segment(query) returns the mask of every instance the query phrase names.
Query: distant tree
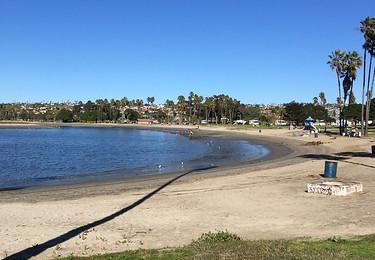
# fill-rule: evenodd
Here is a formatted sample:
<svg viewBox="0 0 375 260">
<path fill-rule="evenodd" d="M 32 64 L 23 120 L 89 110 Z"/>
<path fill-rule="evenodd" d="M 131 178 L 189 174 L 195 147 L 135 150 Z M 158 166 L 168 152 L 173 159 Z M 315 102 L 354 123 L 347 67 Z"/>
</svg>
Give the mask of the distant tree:
<svg viewBox="0 0 375 260">
<path fill-rule="evenodd" d="M 81 113 L 79 117 L 81 121 L 86 122 L 97 122 L 98 114 L 99 113 L 95 110 L 93 111 L 86 111 L 82 113 Z"/>
<path fill-rule="evenodd" d="M 298 103 L 294 101 L 291 102 L 286 104 L 285 105 L 285 119 L 295 122 L 298 124 L 303 123 L 306 118 L 306 113 L 304 109 L 304 105 L 302 103 Z"/>
<path fill-rule="evenodd" d="M 154 119 L 159 120 L 157 121 L 162 122 L 166 120 L 167 118 L 167 114 L 164 112 L 160 110 L 156 110 L 158 111 L 155 111 L 154 116 L 153 114 Z"/>
<path fill-rule="evenodd" d="M 155 97 L 147 97 L 146 101 L 147 99 L 147 104 L 149 104 L 153 105 L 154 101 L 155 101 Z"/>
<path fill-rule="evenodd" d="M 276 114 L 270 111 L 268 112 L 261 113 L 260 117 L 259 118 L 260 122 L 263 124 L 269 125 L 274 123 L 277 118 L 278 118 Z"/>
<path fill-rule="evenodd" d="M 131 122 L 137 122 L 140 116 L 140 114 L 136 111 L 132 109 L 126 109 L 124 113 L 126 118 Z"/>
<path fill-rule="evenodd" d="M 164 104 L 164 107 L 171 109 L 173 109 L 175 105 L 173 100 L 171 100 L 167 99 Z"/>
<path fill-rule="evenodd" d="M 318 105 L 319 104 L 318 99 L 319 98 L 315 97 L 313 99 L 313 103 L 314 105 Z"/>
<path fill-rule="evenodd" d="M 325 97 L 325 93 L 324 92 L 320 92 L 319 94 L 320 104 L 323 106 L 325 106 L 327 101 Z"/>
<path fill-rule="evenodd" d="M 144 104 L 142 99 L 136 99 L 135 102 L 134 102 L 137 107 L 142 107 L 143 105 Z"/>
<path fill-rule="evenodd" d="M 242 105 L 241 104 L 240 111 L 242 115 L 242 117 L 245 120 L 252 120 L 256 119 L 259 120 L 261 115 L 261 113 L 259 105 L 254 106 L 250 106 Z"/>
<path fill-rule="evenodd" d="M 120 105 L 123 107 L 128 106 L 130 106 L 130 102 L 127 97 L 123 97 L 120 101 Z"/>
<path fill-rule="evenodd" d="M 309 116 L 310 116 L 316 120 L 320 120 L 327 121 L 328 119 L 328 112 L 323 106 L 319 105 L 306 104 L 303 106 L 303 110 L 306 118 Z"/>
<path fill-rule="evenodd" d="M 310 116 L 316 120 L 323 120 L 326 122 L 330 122 L 332 119 L 328 116 L 328 112 L 326 108 L 324 106 L 311 104 L 311 103 L 306 104 L 300 103 L 294 101 L 284 105 L 285 107 L 285 119 L 290 121 L 294 121 L 298 124 L 300 124 L 304 122 L 306 118 Z"/>
<path fill-rule="evenodd" d="M 182 120 L 183 120 L 182 116 L 183 117 L 185 113 L 186 104 L 185 103 L 185 97 L 181 95 L 179 96 L 178 97 L 177 103 L 178 113 L 181 121 Z"/>
<path fill-rule="evenodd" d="M 63 108 L 59 110 L 56 115 L 56 121 L 68 122 L 72 122 L 73 120 L 73 112 Z"/>
<path fill-rule="evenodd" d="M 174 111 L 175 105 L 173 100 L 171 100 L 167 99 L 164 104 L 164 107 L 168 110 L 167 117 L 168 115 L 168 120 L 170 123 L 175 115 Z"/>
<path fill-rule="evenodd" d="M 361 106 L 362 108 L 361 104 L 349 104 L 346 108 L 345 106 L 345 111 L 344 111 L 348 120 L 351 120 L 355 122 L 356 125 L 360 120 L 361 122 L 361 113 L 362 115 Z"/>
</svg>

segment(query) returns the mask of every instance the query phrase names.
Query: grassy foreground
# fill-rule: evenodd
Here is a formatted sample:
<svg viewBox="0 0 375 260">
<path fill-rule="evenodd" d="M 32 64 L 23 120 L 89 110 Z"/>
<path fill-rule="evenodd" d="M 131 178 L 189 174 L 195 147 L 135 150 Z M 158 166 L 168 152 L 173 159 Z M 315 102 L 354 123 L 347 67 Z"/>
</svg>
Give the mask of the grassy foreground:
<svg viewBox="0 0 375 260">
<path fill-rule="evenodd" d="M 327 240 L 318 240 L 320 241 L 306 239 L 282 240 L 273 240 L 243 241 L 238 236 L 225 232 L 203 234 L 201 238 L 184 247 L 167 249 L 151 250 L 142 250 L 126 251 L 121 253 L 96 256 L 85 258 L 71 256 L 65 259 L 93 259 L 102 260 L 107 259 L 116 260 L 161 259 L 159 260 L 180 259 L 279 259 L 375 259 L 375 235 L 370 235 L 351 240 L 344 240 L 333 237 Z"/>
</svg>

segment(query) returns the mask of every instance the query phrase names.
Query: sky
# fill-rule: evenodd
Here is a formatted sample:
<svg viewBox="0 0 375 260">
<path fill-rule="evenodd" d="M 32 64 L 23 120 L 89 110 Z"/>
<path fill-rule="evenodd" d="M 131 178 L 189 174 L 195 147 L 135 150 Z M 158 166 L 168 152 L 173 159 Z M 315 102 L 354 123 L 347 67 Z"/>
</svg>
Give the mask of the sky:
<svg viewBox="0 0 375 260">
<path fill-rule="evenodd" d="M 191 91 L 203 96 L 224 93 L 246 103 L 283 103 L 291 101 L 308 102 L 321 91 L 325 92 L 329 102 L 335 102 L 338 92 L 335 73 L 327 65 L 328 55 L 337 48 L 348 51 L 356 50 L 362 55 L 363 38 L 359 30 L 359 22 L 367 16 L 375 16 L 375 0 L 303 0 L 264 1 L 236 0 L 67 0 L 62 1 L 40 0 L 0 0 L 0 102 L 72 101 L 111 98 L 119 99 L 125 96 L 130 99 L 155 97 L 157 103 L 164 103 L 165 99 L 176 99 L 178 95 L 187 95 Z M 362 70 L 354 86 L 358 102 L 361 95 Z"/>
</svg>

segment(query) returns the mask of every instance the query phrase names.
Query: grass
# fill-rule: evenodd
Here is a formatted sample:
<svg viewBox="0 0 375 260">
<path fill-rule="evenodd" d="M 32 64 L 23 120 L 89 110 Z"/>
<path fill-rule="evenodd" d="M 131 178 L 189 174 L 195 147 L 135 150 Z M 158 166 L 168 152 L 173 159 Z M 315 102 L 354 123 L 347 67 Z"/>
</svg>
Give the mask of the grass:
<svg viewBox="0 0 375 260">
<path fill-rule="evenodd" d="M 71 256 L 65 259 L 125 260 L 156 259 L 162 260 L 183 259 L 202 259 L 206 260 L 215 259 L 304 259 L 310 260 L 319 259 L 331 260 L 336 259 L 340 260 L 353 259 L 375 259 L 375 235 L 369 235 L 350 240 L 344 240 L 336 237 L 326 240 L 296 239 L 290 240 L 268 240 L 246 241 L 240 239 L 237 235 L 226 232 L 205 233 L 198 239 L 192 242 L 190 245 L 178 248 L 172 248 L 156 250 L 141 250 L 127 251 L 120 253 L 95 256 L 85 258 Z"/>
</svg>

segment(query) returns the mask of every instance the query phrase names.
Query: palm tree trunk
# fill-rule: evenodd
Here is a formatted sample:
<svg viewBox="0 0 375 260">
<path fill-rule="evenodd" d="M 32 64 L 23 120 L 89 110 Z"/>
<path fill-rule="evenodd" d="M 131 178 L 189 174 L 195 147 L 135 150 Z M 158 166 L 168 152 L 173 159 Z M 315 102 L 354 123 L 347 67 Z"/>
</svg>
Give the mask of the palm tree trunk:
<svg viewBox="0 0 375 260">
<path fill-rule="evenodd" d="M 371 105 L 371 102 L 373 90 L 375 74 L 375 68 L 374 66 L 373 72 L 371 84 L 371 88 L 368 95 L 368 99 L 367 104 L 366 111 L 367 125 L 368 123 L 369 117 Z M 368 133 L 368 126 L 367 128 L 367 135 Z"/>
<path fill-rule="evenodd" d="M 368 129 L 369 111 L 369 103 L 371 102 L 370 93 L 370 85 L 371 75 L 372 63 L 373 55 L 370 55 L 370 61 L 368 73 L 367 90 L 367 97 L 366 108 L 365 125 L 365 136 L 368 136 Z"/>
<path fill-rule="evenodd" d="M 339 104 L 340 108 L 339 123 L 340 134 L 341 136 L 343 132 L 342 125 L 342 111 L 341 104 Z M 339 74 L 337 73 L 338 88 L 339 92 L 339 100 L 341 103 L 341 84 Z"/>
<path fill-rule="evenodd" d="M 339 97 L 341 101 L 341 84 L 339 74 L 337 74 L 338 87 L 339 93 Z"/>
<path fill-rule="evenodd" d="M 366 57 L 367 51 L 368 50 L 364 49 L 364 61 L 363 76 L 362 93 L 362 98 L 361 115 L 361 135 L 364 136 L 364 111 L 365 105 L 364 100 L 365 94 L 366 76 Z"/>
</svg>

